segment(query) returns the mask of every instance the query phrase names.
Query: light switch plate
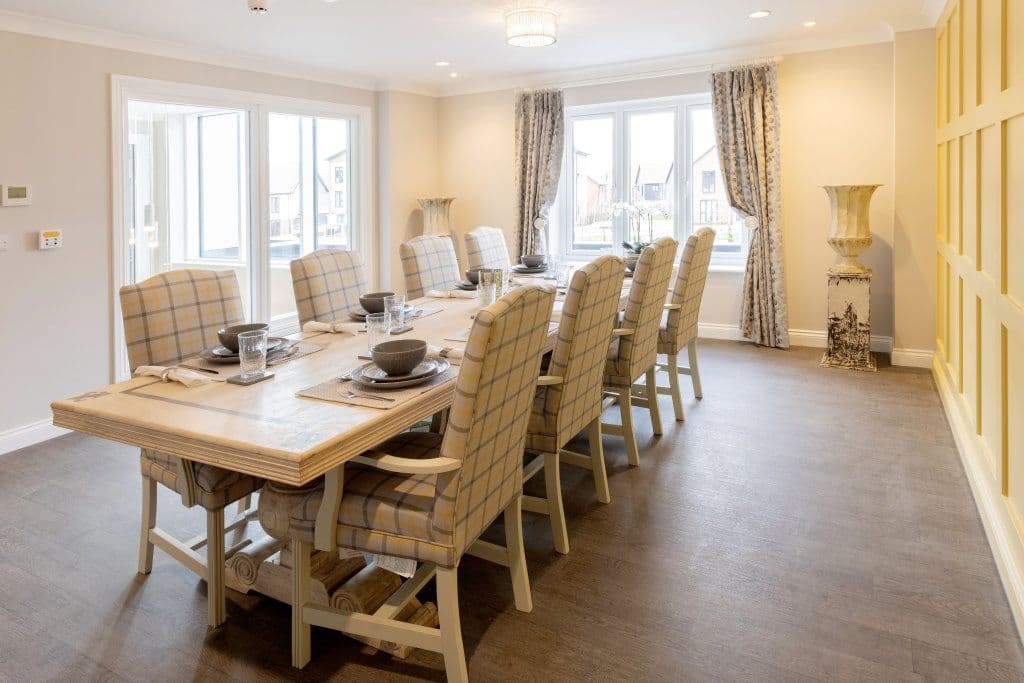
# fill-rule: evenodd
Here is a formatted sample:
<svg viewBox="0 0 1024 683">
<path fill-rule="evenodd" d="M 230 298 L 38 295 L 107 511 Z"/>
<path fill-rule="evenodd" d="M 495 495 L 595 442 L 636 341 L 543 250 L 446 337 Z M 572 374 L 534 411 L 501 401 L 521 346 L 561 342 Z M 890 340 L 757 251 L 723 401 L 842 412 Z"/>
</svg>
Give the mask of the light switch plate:
<svg viewBox="0 0 1024 683">
<path fill-rule="evenodd" d="M 23 206 L 32 204 L 32 185 L 12 185 L 6 184 L 0 186 L 0 206 L 8 207 L 13 206 Z"/>
<path fill-rule="evenodd" d="M 3 233 L 0 237 L 0 253 L 7 253 L 9 249 L 9 236 Z"/>
<path fill-rule="evenodd" d="M 62 231 L 54 229 L 39 230 L 38 237 L 38 248 L 41 250 L 53 249 L 62 247 L 63 243 L 63 238 Z"/>
</svg>

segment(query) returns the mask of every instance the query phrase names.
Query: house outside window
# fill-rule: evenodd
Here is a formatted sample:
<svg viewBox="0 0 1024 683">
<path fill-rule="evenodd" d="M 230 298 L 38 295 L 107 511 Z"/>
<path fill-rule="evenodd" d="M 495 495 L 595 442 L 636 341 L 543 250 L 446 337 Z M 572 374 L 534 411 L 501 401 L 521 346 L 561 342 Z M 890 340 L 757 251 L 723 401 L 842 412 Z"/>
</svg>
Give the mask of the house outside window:
<svg viewBox="0 0 1024 683">
<path fill-rule="evenodd" d="M 716 172 L 712 170 L 702 171 L 702 193 L 707 194 L 715 193 L 716 182 Z"/>
</svg>

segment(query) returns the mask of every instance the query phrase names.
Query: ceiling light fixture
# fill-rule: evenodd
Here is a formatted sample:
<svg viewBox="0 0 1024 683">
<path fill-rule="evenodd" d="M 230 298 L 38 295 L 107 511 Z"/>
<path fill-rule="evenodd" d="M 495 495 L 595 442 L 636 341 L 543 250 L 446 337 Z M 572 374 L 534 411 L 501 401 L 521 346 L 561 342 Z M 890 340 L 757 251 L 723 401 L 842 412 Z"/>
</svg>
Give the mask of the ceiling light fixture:
<svg viewBox="0 0 1024 683">
<path fill-rule="evenodd" d="M 457 78 L 459 74 L 457 74 L 459 73 L 454 71 L 449 74 L 450 78 Z"/>
<path fill-rule="evenodd" d="M 812 28 L 816 26 L 816 21 L 814 20 L 808 20 L 803 22 L 803 26 L 806 28 Z"/>
<path fill-rule="evenodd" d="M 534 7 L 510 10 L 505 16 L 506 22 L 506 42 L 510 45 L 518 47 L 539 47 L 553 45 L 557 39 L 557 22 L 558 14 L 551 9 Z"/>
<path fill-rule="evenodd" d="M 754 19 L 759 19 L 767 17 L 772 14 L 770 10 L 758 10 L 748 14 L 749 18 Z"/>
<path fill-rule="evenodd" d="M 451 65 L 451 62 L 446 60 L 438 60 L 433 64 L 437 67 L 447 67 Z"/>
</svg>

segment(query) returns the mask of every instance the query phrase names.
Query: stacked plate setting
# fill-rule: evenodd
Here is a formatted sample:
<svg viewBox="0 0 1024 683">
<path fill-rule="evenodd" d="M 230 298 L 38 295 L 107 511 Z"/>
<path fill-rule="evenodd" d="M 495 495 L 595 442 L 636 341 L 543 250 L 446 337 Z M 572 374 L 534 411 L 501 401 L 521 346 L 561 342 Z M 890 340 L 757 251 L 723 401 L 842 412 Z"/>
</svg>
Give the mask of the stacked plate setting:
<svg viewBox="0 0 1024 683">
<path fill-rule="evenodd" d="M 409 373 L 402 375 L 390 375 L 373 363 L 368 363 L 353 370 L 351 374 L 351 380 L 356 384 L 364 388 L 376 390 L 387 390 L 413 386 L 425 383 L 450 369 L 450 363 L 444 359 L 430 359 L 422 362 Z"/>
</svg>

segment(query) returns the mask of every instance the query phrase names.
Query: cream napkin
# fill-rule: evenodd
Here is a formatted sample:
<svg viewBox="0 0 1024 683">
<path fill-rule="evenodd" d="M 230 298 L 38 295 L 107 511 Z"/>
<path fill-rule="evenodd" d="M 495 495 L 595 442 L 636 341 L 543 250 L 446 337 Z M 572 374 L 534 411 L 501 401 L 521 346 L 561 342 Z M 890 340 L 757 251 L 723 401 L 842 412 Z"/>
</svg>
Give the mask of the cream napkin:
<svg viewBox="0 0 1024 683">
<path fill-rule="evenodd" d="M 425 295 L 426 297 L 435 298 L 448 298 L 471 299 L 477 298 L 477 293 L 474 291 L 469 291 L 454 289 L 447 290 L 429 290 Z"/>
<path fill-rule="evenodd" d="M 148 376 L 159 377 L 165 382 L 177 382 L 189 388 L 210 382 L 211 378 L 205 376 L 197 372 L 182 368 L 171 368 L 160 366 L 141 366 L 136 369 L 135 374 L 139 376 Z"/>
<path fill-rule="evenodd" d="M 455 347 L 444 347 L 428 345 L 427 350 L 427 359 L 435 359 L 444 358 L 454 365 L 459 365 L 464 357 L 464 349 Z"/>
<path fill-rule="evenodd" d="M 335 333 L 355 335 L 360 333 L 365 332 L 365 324 L 357 322 L 339 322 L 327 323 L 315 321 L 307 321 L 302 328 L 303 332 L 318 332 Z"/>
</svg>

